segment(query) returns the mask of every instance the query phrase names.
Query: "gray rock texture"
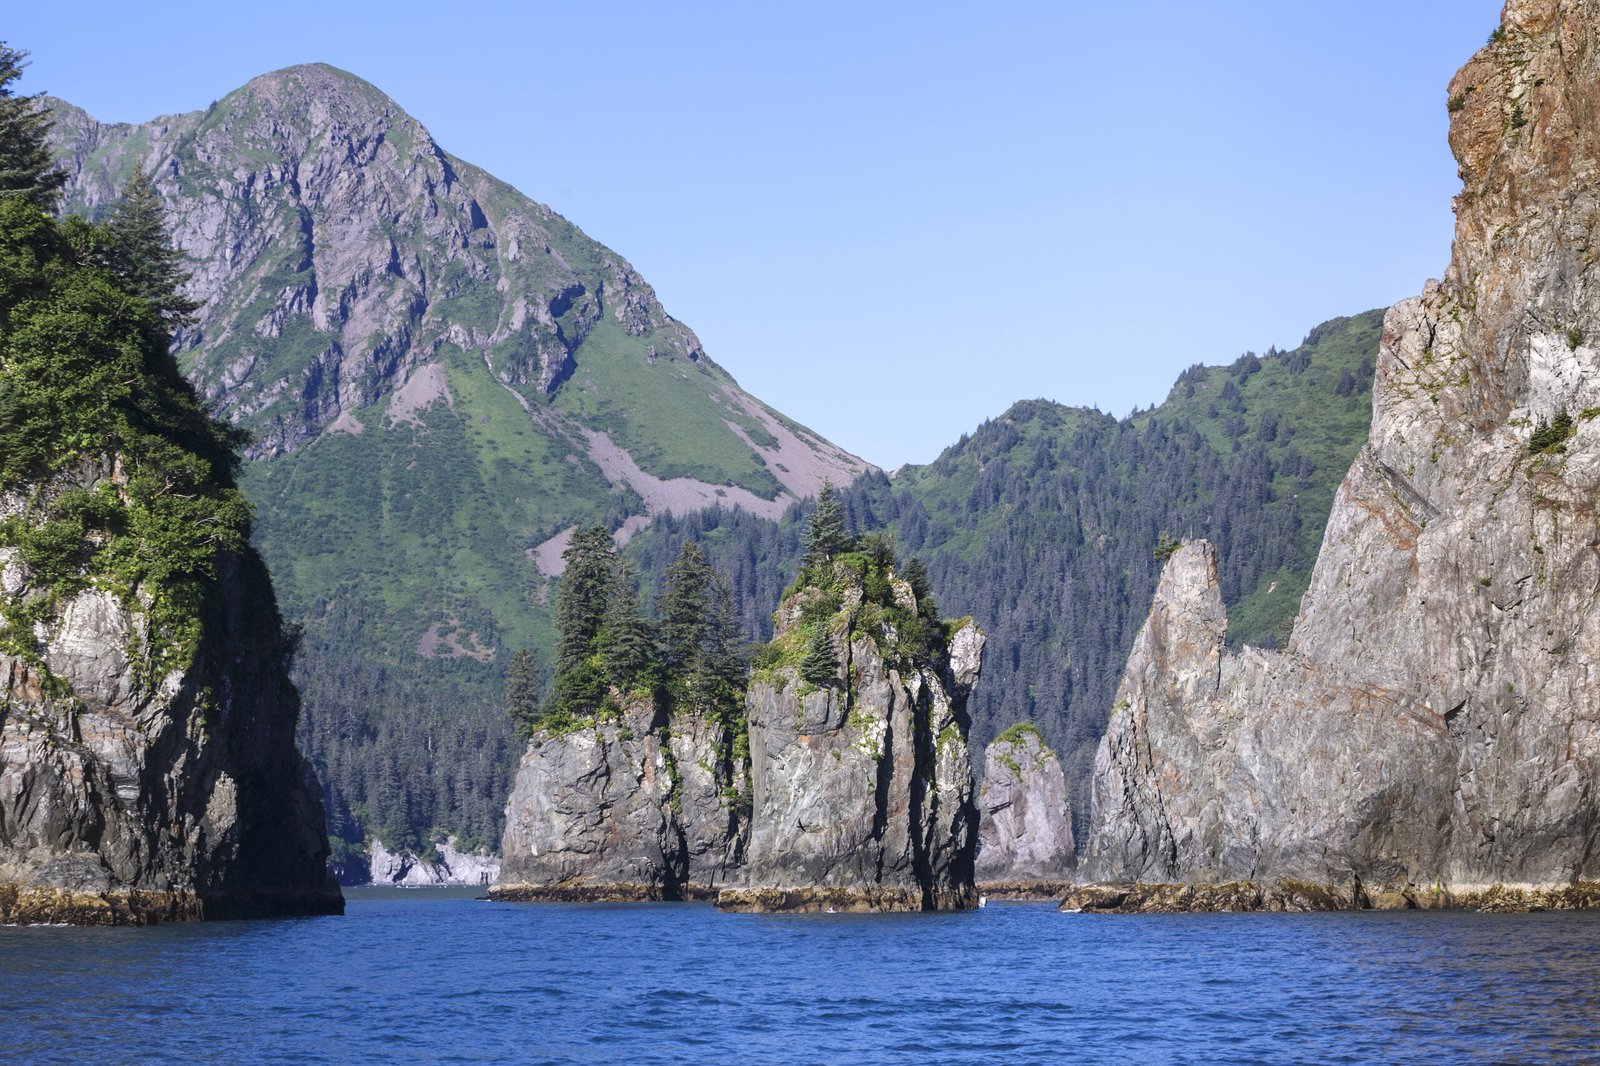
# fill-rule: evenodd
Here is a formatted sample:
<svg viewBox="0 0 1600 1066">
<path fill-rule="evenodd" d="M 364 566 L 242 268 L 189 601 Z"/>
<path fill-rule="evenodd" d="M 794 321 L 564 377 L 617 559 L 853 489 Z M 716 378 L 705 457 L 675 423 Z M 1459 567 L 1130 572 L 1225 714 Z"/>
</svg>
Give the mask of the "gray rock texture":
<svg viewBox="0 0 1600 1066">
<path fill-rule="evenodd" d="M 848 484 L 866 465 L 769 411 L 708 359 L 694 333 L 666 313 L 652 289 L 625 260 L 589 239 L 564 218 L 438 146 L 424 127 L 371 83 L 321 63 L 263 74 L 205 110 L 134 124 L 103 124 L 65 101 L 52 101 L 54 151 L 69 174 L 64 208 L 93 217 L 111 205 L 132 166 L 142 164 L 166 199 L 174 241 L 188 257 L 199 321 L 177 338 L 187 373 L 229 419 L 252 428 L 256 458 L 289 453 L 327 432 L 355 433 L 411 422 L 433 403 L 452 403 L 444 366 L 456 351 L 525 401 L 541 402 L 536 425 L 594 463 L 606 479 L 639 492 L 647 513 L 724 503 L 777 517 L 794 499 L 812 495 L 826 479 Z M 705 432 L 730 435 L 716 444 L 754 452 L 744 460 L 777 481 L 759 493 L 638 467 L 626 449 L 639 443 L 630 416 L 588 424 L 544 403 L 588 360 L 613 361 L 625 351 L 636 376 L 655 366 L 704 379 Z"/>
<path fill-rule="evenodd" d="M 151 664 L 152 622 L 141 610 L 98 586 L 80 590 L 34 626 L 38 657 L 0 652 L 0 922 L 68 922 L 78 924 L 139 924 L 165 920 L 340 912 L 343 899 L 325 873 L 328 847 L 316 777 L 293 743 L 299 699 L 286 671 L 289 652 L 266 571 L 254 553 L 218 556 L 218 593 L 205 610 L 198 645 L 182 665 L 161 672 Z M 14 549 L 0 549 L 0 617 L 44 595 Z M 85 463 L 41 489 L 46 494 L 75 486 L 92 488 L 115 475 L 116 463 Z M 0 499 L 0 515 L 27 514 L 25 497 L 8 494 Z"/>
<path fill-rule="evenodd" d="M 459 849 L 457 838 L 449 837 L 434 844 L 435 859 L 403 851 L 391 851 L 380 841 L 372 841 L 368 851 L 366 883 L 414 887 L 445 885 L 485 886 L 499 879 L 500 863 L 496 856 L 479 852 L 465 852 Z"/>
<path fill-rule="evenodd" d="M 894 654 L 893 631 L 849 623 L 861 598 L 860 587 L 846 588 L 842 611 L 824 624 L 841 628 L 835 643 L 841 652 L 836 683 L 816 687 L 801 681 L 797 667 L 786 666 L 754 679 L 747 694 L 754 810 L 742 887 L 726 889 L 717 902 L 726 909 L 943 910 L 974 906 L 973 864 L 977 829 L 964 702 L 981 669 L 983 636 L 970 621 L 958 627 L 945 647 L 927 657 Z M 806 587 L 779 610 L 776 644 L 795 634 L 805 603 L 819 591 Z"/>
<path fill-rule="evenodd" d="M 1261 882 L 1284 878 L 1325 886 L 1333 898 L 1416 905 L 1431 895 L 1473 901 L 1499 884 L 1532 900 L 1599 879 L 1600 663 L 1600 421 L 1600 275 L 1592 250 L 1600 218 L 1600 4 L 1592 0 L 1511 0 L 1497 35 L 1450 83 L 1451 141 L 1462 175 L 1453 258 L 1444 279 L 1389 311 L 1378 362 L 1371 437 L 1342 484 L 1292 637 L 1283 653 L 1228 652 L 1211 549 L 1188 543 L 1171 560 L 1125 673 L 1112 721 L 1098 755 L 1084 879 L 1108 882 Z M 1536 431 L 1565 410 L 1574 420 L 1570 437 Z"/>
<path fill-rule="evenodd" d="M 535 733 L 522 760 L 507 808 L 500 877 L 490 896 L 505 900 L 663 900 L 706 896 L 718 889 L 736 871 L 744 841 L 741 797 L 749 798 L 745 768 L 730 760 L 732 740 L 723 726 L 689 714 L 669 715 L 648 698 L 631 701 L 617 720 L 605 720 L 560 736 Z"/>
<path fill-rule="evenodd" d="M 978 796 L 979 836 L 975 873 L 980 891 L 989 896 L 1058 896 L 1072 877 L 1077 862 L 1067 784 L 1059 760 L 1031 726 L 1009 729 L 986 748 L 983 783 Z"/>
</svg>

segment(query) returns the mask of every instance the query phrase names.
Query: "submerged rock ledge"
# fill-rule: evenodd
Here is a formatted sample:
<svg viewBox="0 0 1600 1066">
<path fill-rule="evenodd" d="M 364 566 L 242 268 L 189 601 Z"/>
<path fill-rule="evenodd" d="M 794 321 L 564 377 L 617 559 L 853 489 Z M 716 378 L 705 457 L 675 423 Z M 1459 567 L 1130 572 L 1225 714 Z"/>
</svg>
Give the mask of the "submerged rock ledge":
<svg viewBox="0 0 1600 1066">
<path fill-rule="evenodd" d="M 1356 882 L 1341 886 L 1288 879 L 1267 882 L 1102 884 L 1074 886 L 1059 906 L 1063 912 L 1140 914 L 1171 913 L 1274 912 L 1298 913 L 1361 910 L 1476 910 L 1491 913 L 1513 913 L 1600 909 L 1600 881 L 1587 881 L 1569 885 L 1481 885 L 1410 887 L 1394 890 L 1370 890 Z"/>
<path fill-rule="evenodd" d="M 302 893 L 262 893 L 243 898 L 207 899 L 193 892 L 124 890 L 85 891 L 0 882 L 0 925 L 144 926 L 166 922 L 343 914 L 343 896 L 325 890 Z"/>
<path fill-rule="evenodd" d="M 525 883 L 491 885 L 486 898 L 495 902 L 541 903 L 554 902 L 583 903 L 636 902 L 675 902 L 716 900 L 718 888 L 701 885 L 674 886 L 670 890 L 659 884 L 624 883 L 616 882 L 598 883 L 575 881 L 569 883 L 553 885 Z"/>
<path fill-rule="evenodd" d="M 719 910 L 733 912 L 767 913 L 800 912 L 911 912 L 927 910 L 922 891 L 915 887 L 888 886 L 861 888 L 828 886 L 823 887 L 765 888 L 725 888 L 718 895 L 716 901 Z"/>
</svg>

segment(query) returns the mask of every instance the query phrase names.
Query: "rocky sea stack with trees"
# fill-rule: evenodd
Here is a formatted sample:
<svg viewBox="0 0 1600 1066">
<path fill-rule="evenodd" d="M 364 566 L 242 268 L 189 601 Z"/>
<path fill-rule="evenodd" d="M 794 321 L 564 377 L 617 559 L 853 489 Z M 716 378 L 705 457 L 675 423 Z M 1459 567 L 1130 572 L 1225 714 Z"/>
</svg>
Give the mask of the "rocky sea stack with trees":
<svg viewBox="0 0 1600 1066">
<path fill-rule="evenodd" d="M 665 575 L 652 622 L 641 614 L 631 577 L 602 528 L 574 537 L 557 609 L 562 648 L 547 698 L 529 722 L 532 731 L 507 811 L 502 881 L 490 893 L 501 900 L 714 898 L 726 910 L 935 910 L 972 906 L 976 821 L 964 702 L 980 669 L 983 639 L 971 621 L 942 622 L 919 562 L 900 566 L 886 537 L 850 534 L 832 486 L 824 486 L 808 534 L 804 564 L 778 612 L 775 638 L 750 656 L 748 687 L 727 584 L 691 542 Z"/>
<path fill-rule="evenodd" d="M 298 638 L 279 616 L 267 571 L 250 545 L 251 511 L 235 482 L 242 436 L 208 414 L 167 349 L 193 311 L 148 178 L 136 169 L 102 225 L 52 215 L 65 179 L 45 147 L 48 123 L 36 100 L 13 93 L 24 55 L 0 45 L 0 659 L 0 923 L 140 924 L 165 920 L 340 912 L 343 900 L 325 872 L 328 847 L 317 779 L 293 743 L 299 703 L 288 673 Z"/>
</svg>

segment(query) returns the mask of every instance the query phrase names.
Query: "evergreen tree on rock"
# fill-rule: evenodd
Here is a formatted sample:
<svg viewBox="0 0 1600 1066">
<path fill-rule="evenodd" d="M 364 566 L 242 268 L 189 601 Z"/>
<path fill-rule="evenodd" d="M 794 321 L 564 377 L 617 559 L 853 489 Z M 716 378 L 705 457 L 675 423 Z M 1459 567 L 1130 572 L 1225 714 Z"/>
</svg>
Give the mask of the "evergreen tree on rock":
<svg viewBox="0 0 1600 1066">
<path fill-rule="evenodd" d="M 46 142 L 51 123 L 37 96 L 17 96 L 12 86 L 26 66 L 27 52 L 13 49 L 0 40 L 0 201 L 19 200 L 47 211 L 54 209 L 67 174 L 55 165 Z"/>
<path fill-rule="evenodd" d="M 811 684 L 820 686 L 831 684 L 837 680 L 838 663 L 831 639 L 824 625 L 819 624 L 815 628 L 807 651 L 800 664 L 800 672 L 802 679 Z"/>
<path fill-rule="evenodd" d="M 641 614 L 632 568 L 626 559 L 619 557 L 616 562 L 603 630 L 602 659 L 611 683 L 624 691 L 638 687 L 657 656 L 656 641 L 649 622 Z"/>
<path fill-rule="evenodd" d="M 157 310 L 169 332 L 193 323 L 198 304 L 183 293 L 191 274 L 182 267 L 183 256 L 172 246 L 168 236 L 163 205 L 151 179 L 141 166 L 136 166 L 103 226 L 105 261 L 124 287 L 145 299 Z"/>
<path fill-rule="evenodd" d="M 523 730 L 531 729 L 537 720 L 539 711 L 539 669 L 533 652 L 525 647 L 514 653 L 508 667 L 506 690 L 506 707 L 508 716 Z"/>
<path fill-rule="evenodd" d="M 830 481 L 825 481 L 817 496 L 816 509 L 812 516 L 805 539 L 805 554 L 802 565 L 808 568 L 831 562 L 835 557 L 851 548 L 852 540 L 846 529 L 845 516 L 836 490 Z"/>
</svg>

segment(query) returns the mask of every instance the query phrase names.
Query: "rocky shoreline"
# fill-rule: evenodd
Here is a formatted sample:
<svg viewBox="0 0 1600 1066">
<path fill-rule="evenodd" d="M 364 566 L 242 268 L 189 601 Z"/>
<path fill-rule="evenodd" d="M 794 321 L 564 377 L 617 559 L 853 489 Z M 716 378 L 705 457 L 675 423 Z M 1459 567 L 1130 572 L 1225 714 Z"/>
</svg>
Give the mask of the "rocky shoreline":
<svg viewBox="0 0 1600 1066">
<path fill-rule="evenodd" d="M 1346 885 L 1332 885 L 1287 879 L 1262 883 L 1246 881 L 1219 883 L 1141 883 L 1073 886 L 1059 906 L 1063 912 L 1115 914 L 1222 913 L 1259 912 L 1298 913 L 1369 910 L 1472 910 L 1487 913 L 1524 913 L 1550 911 L 1600 910 L 1600 882 L 1591 881 L 1562 886 L 1518 885 L 1404 887 L 1397 889 L 1367 889 L 1357 882 Z"/>
<path fill-rule="evenodd" d="M 248 895 L 208 898 L 189 891 L 154 891 L 134 890 L 76 891 L 71 889 L 0 883 L 0 925 L 146 926 L 168 922 L 343 914 L 343 897 L 335 891 L 298 893 L 253 893 Z"/>
</svg>

